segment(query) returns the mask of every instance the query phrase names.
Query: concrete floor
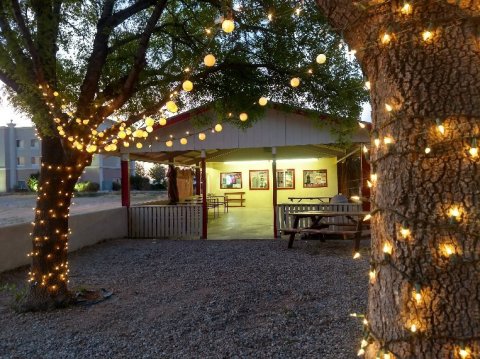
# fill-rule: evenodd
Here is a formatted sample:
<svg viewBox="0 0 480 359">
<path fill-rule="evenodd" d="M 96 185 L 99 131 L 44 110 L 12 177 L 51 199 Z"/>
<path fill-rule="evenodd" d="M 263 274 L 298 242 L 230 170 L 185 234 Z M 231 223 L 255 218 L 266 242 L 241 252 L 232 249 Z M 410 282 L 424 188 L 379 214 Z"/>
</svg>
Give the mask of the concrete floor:
<svg viewBox="0 0 480 359">
<path fill-rule="evenodd" d="M 269 207 L 263 208 L 235 207 L 237 208 L 229 208 L 229 213 L 224 213 L 222 208 L 220 208 L 220 215 L 214 218 L 212 210 L 209 211 L 208 230 L 208 239 L 273 239 L 273 208 Z"/>
</svg>

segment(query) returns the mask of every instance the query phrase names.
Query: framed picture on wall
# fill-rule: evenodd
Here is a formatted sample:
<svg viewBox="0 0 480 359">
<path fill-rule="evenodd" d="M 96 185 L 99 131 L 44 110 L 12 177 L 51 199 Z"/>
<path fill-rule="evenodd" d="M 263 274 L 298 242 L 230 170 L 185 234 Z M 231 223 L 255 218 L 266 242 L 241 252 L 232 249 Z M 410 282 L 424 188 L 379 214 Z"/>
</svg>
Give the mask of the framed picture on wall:
<svg viewBox="0 0 480 359">
<path fill-rule="evenodd" d="M 327 170 L 325 169 L 321 169 L 319 170 L 304 170 L 303 173 L 303 188 L 307 188 L 328 187 L 327 182 Z"/>
<path fill-rule="evenodd" d="M 240 172 L 224 172 L 220 173 L 220 188 L 223 189 L 241 189 L 242 187 L 242 173 Z"/>
<path fill-rule="evenodd" d="M 250 190 L 268 190 L 269 188 L 269 171 L 267 170 L 250 170 L 249 173 L 249 186 Z"/>
<path fill-rule="evenodd" d="M 282 169 L 278 170 L 278 168 L 276 172 L 277 185 L 277 189 L 281 190 L 282 189 L 295 189 L 295 170 L 293 169 L 288 169 L 284 170 Z"/>
</svg>

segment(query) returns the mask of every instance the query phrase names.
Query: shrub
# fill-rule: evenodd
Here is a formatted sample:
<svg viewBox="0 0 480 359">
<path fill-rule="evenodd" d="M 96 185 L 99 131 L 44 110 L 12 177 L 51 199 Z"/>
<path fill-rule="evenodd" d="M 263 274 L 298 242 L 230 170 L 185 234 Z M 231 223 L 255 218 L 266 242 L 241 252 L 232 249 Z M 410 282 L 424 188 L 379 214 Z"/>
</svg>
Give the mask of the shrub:
<svg viewBox="0 0 480 359">
<path fill-rule="evenodd" d="M 138 190 L 146 190 L 150 189 L 150 185 L 149 180 L 147 177 L 143 177 L 138 175 L 133 175 L 135 176 L 130 176 L 130 185 L 131 189 Z"/>
<path fill-rule="evenodd" d="M 86 182 L 77 182 L 74 188 L 75 191 L 80 192 L 96 192 L 100 189 L 100 185 L 98 183 L 94 182 L 84 181 Z"/>
<path fill-rule="evenodd" d="M 100 187 L 99 183 L 95 182 L 88 182 L 87 188 L 86 191 L 91 192 L 98 192 L 100 188 Z"/>
<path fill-rule="evenodd" d="M 113 181 L 115 182 L 112 182 L 112 191 L 117 191 L 121 190 L 121 184 L 117 182 Z"/>
<path fill-rule="evenodd" d="M 27 186 L 29 190 L 33 192 L 37 192 L 38 188 L 39 180 L 40 173 L 38 172 L 30 175 L 29 179 L 27 181 Z"/>
</svg>

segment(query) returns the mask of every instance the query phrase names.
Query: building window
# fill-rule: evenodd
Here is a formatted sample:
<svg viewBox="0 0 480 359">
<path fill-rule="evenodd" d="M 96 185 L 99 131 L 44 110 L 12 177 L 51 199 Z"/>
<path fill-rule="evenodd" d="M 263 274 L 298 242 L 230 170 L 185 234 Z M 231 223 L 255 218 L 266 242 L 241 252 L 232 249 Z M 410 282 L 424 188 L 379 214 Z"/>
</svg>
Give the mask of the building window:
<svg viewBox="0 0 480 359">
<path fill-rule="evenodd" d="M 17 166 L 24 166 L 25 164 L 25 157 L 17 157 Z"/>
<path fill-rule="evenodd" d="M 22 190 L 26 190 L 27 188 L 26 183 L 27 182 L 23 180 L 19 180 L 18 182 L 17 180 L 17 188 Z"/>
<path fill-rule="evenodd" d="M 32 165 L 36 165 L 37 163 L 37 158 L 35 157 L 31 157 L 31 163 Z"/>
<path fill-rule="evenodd" d="M 24 146 L 24 141 L 22 140 L 18 140 L 17 138 L 16 143 L 16 147 L 19 148 L 23 148 Z"/>
<path fill-rule="evenodd" d="M 37 148 L 38 146 L 38 140 L 36 139 L 31 139 L 31 147 L 33 148 Z"/>
</svg>

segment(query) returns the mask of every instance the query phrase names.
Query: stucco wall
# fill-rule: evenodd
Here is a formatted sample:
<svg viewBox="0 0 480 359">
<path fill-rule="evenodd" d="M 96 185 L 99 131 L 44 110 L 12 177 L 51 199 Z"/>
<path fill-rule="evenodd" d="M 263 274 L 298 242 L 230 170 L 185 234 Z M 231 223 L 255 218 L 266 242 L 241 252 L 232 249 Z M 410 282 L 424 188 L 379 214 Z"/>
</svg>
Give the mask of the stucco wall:
<svg viewBox="0 0 480 359">
<path fill-rule="evenodd" d="M 127 211 L 125 207 L 83 214 L 75 215 L 70 218 L 70 226 L 72 233 L 69 242 L 69 251 L 73 251 L 86 246 L 94 244 L 106 239 L 126 237 L 128 232 L 127 225 Z M 31 242 L 29 237 L 32 227 L 30 223 L 17 225 L 0 227 L 0 272 L 22 266 L 30 263 L 30 258 L 26 256 L 31 250 Z"/>
</svg>

